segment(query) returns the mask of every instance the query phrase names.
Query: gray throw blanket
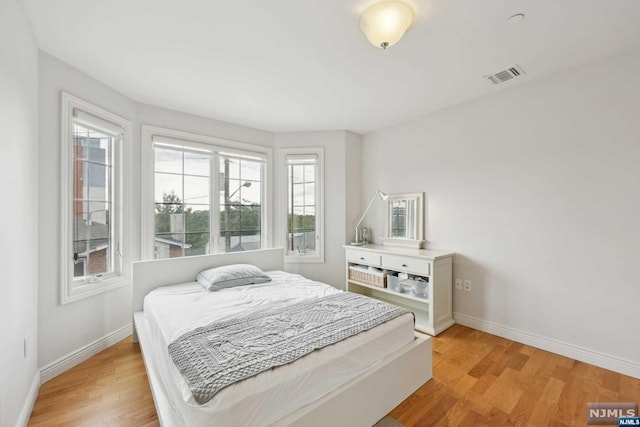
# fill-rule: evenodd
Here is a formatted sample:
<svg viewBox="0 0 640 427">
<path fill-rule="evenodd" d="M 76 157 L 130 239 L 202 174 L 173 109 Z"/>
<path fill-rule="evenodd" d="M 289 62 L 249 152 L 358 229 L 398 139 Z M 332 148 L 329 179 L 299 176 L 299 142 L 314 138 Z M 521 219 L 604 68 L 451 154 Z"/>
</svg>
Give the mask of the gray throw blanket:
<svg viewBox="0 0 640 427">
<path fill-rule="evenodd" d="M 377 300 L 353 293 L 343 292 L 329 296 L 309 299 L 275 310 L 251 314 L 245 317 L 212 323 L 184 334 L 169 345 L 169 353 L 188 384 L 197 403 L 204 404 L 223 388 L 229 385 L 275 367 L 289 363 L 315 350 L 365 331 L 408 312 L 404 309 Z"/>
</svg>

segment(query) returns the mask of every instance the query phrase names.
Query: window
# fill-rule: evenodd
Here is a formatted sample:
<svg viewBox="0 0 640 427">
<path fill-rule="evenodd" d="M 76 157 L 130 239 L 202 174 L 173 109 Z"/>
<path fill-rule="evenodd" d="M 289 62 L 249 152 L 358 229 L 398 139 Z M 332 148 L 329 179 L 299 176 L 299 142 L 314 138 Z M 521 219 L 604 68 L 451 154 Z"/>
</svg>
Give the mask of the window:
<svg viewBox="0 0 640 427">
<path fill-rule="evenodd" d="M 211 155 L 205 152 L 193 151 L 186 148 L 158 143 L 154 145 L 155 183 L 155 231 L 154 258 L 166 258 L 205 254 L 209 253 L 210 227 L 210 214 L 211 208 L 210 199 Z"/>
<path fill-rule="evenodd" d="M 262 176 L 263 162 L 244 158 L 236 158 L 228 156 L 220 156 L 219 161 L 221 182 L 220 195 L 221 216 L 220 225 L 220 252 L 226 252 L 242 250 L 258 249 L 262 248 L 261 241 L 262 229 L 261 225 L 262 203 Z"/>
<path fill-rule="evenodd" d="M 286 246 L 287 262 L 324 262 L 323 236 L 323 151 L 320 147 L 312 149 L 282 149 L 283 169 L 285 176 L 282 180 L 286 187 L 283 193 L 287 195 L 285 213 Z"/>
<path fill-rule="evenodd" d="M 128 271 L 125 267 L 124 256 L 126 250 L 123 239 L 124 218 L 123 214 L 122 163 L 123 142 L 130 129 L 130 122 L 63 92 L 63 119 L 61 137 L 61 168 L 63 172 L 61 182 L 62 237 L 61 300 L 62 304 L 127 284 Z"/>
<path fill-rule="evenodd" d="M 153 218 L 145 227 L 147 231 L 147 257 L 156 259 L 260 249 L 267 246 L 266 219 L 266 190 L 265 185 L 268 161 L 270 157 L 269 149 L 163 129 L 144 126 L 143 133 L 150 150 L 146 155 L 151 159 L 147 164 L 152 171 L 149 175 L 148 188 L 153 196 L 153 209 L 144 208 L 147 212 L 154 210 Z"/>
<path fill-rule="evenodd" d="M 401 201 L 396 201 L 390 205 L 391 225 L 391 232 L 389 237 L 396 238 L 405 238 L 407 233 L 406 232 L 406 222 L 407 204 L 405 200 Z"/>
</svg>

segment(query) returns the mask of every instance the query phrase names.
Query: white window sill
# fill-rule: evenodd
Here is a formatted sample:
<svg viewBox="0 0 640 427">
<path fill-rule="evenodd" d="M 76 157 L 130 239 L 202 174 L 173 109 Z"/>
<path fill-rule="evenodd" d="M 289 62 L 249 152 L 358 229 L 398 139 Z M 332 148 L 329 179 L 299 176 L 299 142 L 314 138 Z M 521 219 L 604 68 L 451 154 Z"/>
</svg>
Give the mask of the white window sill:
<svg viewBox="0 0 640 427">
<path fill-rule="evenodd" d="M 284 261 L 286 265 L 288 263 L 292 264 L 315 263 L 324 263 L 324 258 L 316 254 L 312 254 L 308 255 L 286 255 Z"/>
<path fill-rule="evenodd" d="M 75 284 L 69 286 L 61 296 L 60 304 L 62 305 L 74 302 L 122 287 L 132 284 L 131 282 L 126 276 L 117 276 L 115 277 L 95 282 L 90 282 L 83 285 Z"/>
</svg>

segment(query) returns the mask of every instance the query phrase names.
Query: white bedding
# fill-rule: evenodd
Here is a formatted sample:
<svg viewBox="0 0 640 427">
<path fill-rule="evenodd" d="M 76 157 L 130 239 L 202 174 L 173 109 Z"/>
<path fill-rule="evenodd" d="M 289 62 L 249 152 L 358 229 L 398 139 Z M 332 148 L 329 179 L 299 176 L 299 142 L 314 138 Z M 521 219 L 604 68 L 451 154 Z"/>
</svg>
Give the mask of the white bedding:
<svg viewBox="0 0 640 427">
<path fill-rule="evenodd" d="M 194 400 L 184 379 L 170 359 L 167 350 L 168 344 L 181 335 L 199 326 L 243 314 L 279 307 L 305 299 L 343 292 L 328 285 L 312 281 L 301 276 L 282 272 L 267 272 L 274 280 L 267 283 L 226 289 L 215 292 L 208 292 L 195 282 L 159 288 L 149 293 L 144 301 L 145 318 L 154 339 L 152 356 L 174 407 L 187 426 L 244 426 L 269 425 L 301 407 L 318 399 L 357 376 L 370 366 L 414 340 L 413 317 L 408 313 L 378 327 L 312 353 L 291 364 L 270 370 L 221 390 L 213 399 L 204 405 L 198 405 Z"/>
</svg>

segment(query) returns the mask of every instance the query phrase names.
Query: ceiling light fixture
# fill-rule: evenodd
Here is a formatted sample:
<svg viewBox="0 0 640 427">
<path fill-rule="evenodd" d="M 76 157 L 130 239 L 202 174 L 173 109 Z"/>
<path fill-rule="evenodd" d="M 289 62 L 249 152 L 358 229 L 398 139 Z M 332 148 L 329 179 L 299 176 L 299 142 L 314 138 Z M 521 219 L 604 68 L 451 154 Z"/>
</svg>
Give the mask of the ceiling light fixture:
<svg viewBox="0 0 640 427">
<path fill-rule="evenodd" d="M 401 1 L 384 1 L 375 4 L 364 10 L 360 16 L 359 21 L 360 28 L 371 44 L 379 48 L 385 49 L 397 43 L 414 22 L 415 18 L 415 11 L 411 6 Z"/>
</svg>

